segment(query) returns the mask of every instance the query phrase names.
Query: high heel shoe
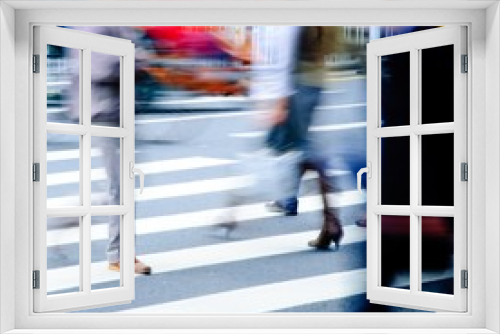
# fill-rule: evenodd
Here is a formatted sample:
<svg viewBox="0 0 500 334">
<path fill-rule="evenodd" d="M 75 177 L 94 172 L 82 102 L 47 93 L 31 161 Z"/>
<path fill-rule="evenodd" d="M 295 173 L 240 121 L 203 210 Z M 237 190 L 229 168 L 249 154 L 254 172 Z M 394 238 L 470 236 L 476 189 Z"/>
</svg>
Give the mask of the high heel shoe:
<svg viewBox="0 0 500 334">
<path fill-rule="evenodd" d="M 340 249 L 340 242 L 343 237 L 343 227 L 333 215 L 329 214 L 325 214 L 325 221 L 321 230 L 317 238 L 308 242 L 308 245 L 311 247 L 323 250 L 328 249 L 333 241 L 336 250 Z"/>
<path fill-rule="evenodd" d="M 343 232 L 342 227 L 337 233 L 333 234 L 329 234 L 326 232 L 321 232 L 319 236 L 315 239 L 309 241 L 308 244 L 311 247 L 316 248 L 321 250 L 325 250 L 329 249 L 332 242 L 333 242 L 336 251 L 340 248 L 340 244 L 341 240 L 343 237 Z"/>
</svg>

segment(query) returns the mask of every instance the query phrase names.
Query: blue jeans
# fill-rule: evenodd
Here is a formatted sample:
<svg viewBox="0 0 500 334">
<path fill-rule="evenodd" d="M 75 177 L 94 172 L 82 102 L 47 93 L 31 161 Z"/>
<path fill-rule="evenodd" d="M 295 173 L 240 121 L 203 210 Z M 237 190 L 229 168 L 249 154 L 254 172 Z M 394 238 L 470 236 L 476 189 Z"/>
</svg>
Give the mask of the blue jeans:
<svg viewBox="0 0 500 334">
<path fill-rule="evenodd" d="M 296 213 L 298 205 L 297 199 L 302 175 L 302 163 L 306 162 L 313 163 L 318 166 L 326 173 L 327 167 L 326 159 L 317 153 L 312 144 L 308 139 L 309 135 L 308 130 L 313 118 L 313 114 L 319 102 L 321 93 L 321 88 L 319 87 L 296 84 L 296 92 L 289 98 L 288 105 L 288 114 L 285 122 L 278 124 L 271 129 L 266 139 L 266 145 L 275 151 L 279 154 L 283 154 L 287 152 L 297 152 L 301 154 L 300 160 L 290 160 L 290 164 L 283 167 L 288 169 L 290 178 L 287 180 L 283 180 L 284 193 L 287 194 L 279 202 L 284 209 L 289 213 Z"/>
<path fill-rule="evenodd" d="M 322 177 L 324 181 L 329 179 L 328 171 L 329 167 L 328 159 L 314 150 L 312 147 L 308 146 L 305 150 L 301 152 L 300 160 L 292 166 L 287 167 L 293 170 L 288 174 L 294 176 L 282 184 L 286 190 L 284 194 L 288 194 L 284 198 L 278 201 L 282 207 L 286 210 L 287 213 L 297 213 L 298 207 L 298 196 L 302 177 L 305 171 L 305 166 L 306 164 L 314 166 L 320 175 L 317 177 Z"/>
<path fill-rule="evenodd" d="M 108 182 L 108 192 L 110 200 L 109 205 L 120 205 L 120 142 L 119 138 L 103 137 L 96 137 L 96 145 L 100 149 L 104 163 Z M 109 217 L 108 228 L 108 236 L 107 257 L 109 262 L 120 262 L 120 216 L 113 215 Z"/>
<path fill-rule="evenodd" d="M 322 88 L 318 87 L 308 86 L 297 84 L 295 93 L 289 98 L 287 119 L 282 123 L 276 125 L 270 130 L 266 139 L 266 145 L 278 153 L 282 153 L 293 150 L 298 151 L 303 151 L 309 145 L 308 140 L 308 130 L 313 118 L 313 113 L 319 102 Z"/>
</svg>

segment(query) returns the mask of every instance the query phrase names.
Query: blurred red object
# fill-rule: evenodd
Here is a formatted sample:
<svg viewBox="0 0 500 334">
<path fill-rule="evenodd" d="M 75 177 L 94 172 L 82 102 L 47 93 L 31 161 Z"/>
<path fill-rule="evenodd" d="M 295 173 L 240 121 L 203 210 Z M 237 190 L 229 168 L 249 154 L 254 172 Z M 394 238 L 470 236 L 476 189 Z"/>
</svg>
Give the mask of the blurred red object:
<svg viewBox="0 0 500 334">
<path fill-rule="evenodd" d="M 449 237 L 452 233 L 452 226 L 448 217 L 422 217 L 422 235 L 430 237 Z M 382 235 L 409 235 L 410 231 L 410 216 L 393 216 L 385 215 L 381 217 Z"/>
<path fill-rule="evenodd" d="M 177 56 L 188 57 L 213 56 L 219 55 L 224 51 L 219 48 L 217 40 L 213 36 L 211 32 L 212 27 L 199 26 L 195 27 L 183 26 L 153 26 L 149 27 L 140 27 L 145 33 L 154 43 L 156 50 L 161 54 L 168 54 Z"/>
<path fill-rule="evenodd" d="M 158 82 L 165 85 L 169 85 L 179 87 L 187 90 L 203 92 L 211 94 L 228 96 L 233 95 L 241 95 L 245 93 L 245 87 L 241 84 L 237 82 L 229 82 L 222 80 L 213 79 L 209 80 L 202 78 L 195 74 L 186 71 L 157 67 L 148 67 L 144 70 Z"/>
</svg>

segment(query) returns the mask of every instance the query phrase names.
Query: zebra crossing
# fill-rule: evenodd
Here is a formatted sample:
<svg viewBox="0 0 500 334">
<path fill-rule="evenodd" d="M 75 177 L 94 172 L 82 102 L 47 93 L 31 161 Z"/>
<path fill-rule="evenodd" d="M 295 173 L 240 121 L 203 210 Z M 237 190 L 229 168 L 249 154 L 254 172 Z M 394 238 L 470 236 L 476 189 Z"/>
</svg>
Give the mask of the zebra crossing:
<svg viewBox="0 0 500 334">
<path fill-rule="evenodd" d="M 285 225 L 284 218 L 266 210 L 263 201 L 256 200 L 238 206 L 234 211 L 242 230 L 236 229 L 237 238 L 225 239 L 215 226 L 227 212 L 222 200 L 215 207 L 187 212 L 182 211 L 166 215 L 137 216 L 136 223 L 137 245 L 143 245 L 142 238 L 160 236 L 167 238 L 186 231 L 201 230 L 209 240 L 199 245 L 177 246 L 165 251 L 156 250 L 150 253 L 139 250 L 139 258 L 153 267 L 154 275 L 150 277 L 137 277 L 137 287 L 146 279 L 211 267 L 217 267 L 249 261 L 261 261 L 282 256 L 292 256 L 296 253 L 310 252 L 305 243 L 316 236 L 318 231 L 318 221 L 295 231 Z M 218 171 L 219 177 L 182 182 L 173 182 L 151 185 L 145 188 L 143 195 L 137 197 L 137 213 L 141 204 L 156 200 L 167 207 L 169 200 L 183 197 L 187 202 L 192 195 L 207 197 L 214 196 L 222 198 L 227 192 L 248 185 L 250 175 L 226 176 L 227 168 L 238 164 L 239 160 L 196 156 L 153 160 L 138 163 L 148 176 L 169 174 L 175 179 L 176 174 L 195 173 L 209 169 Z M 223 286 L 219 292 L 172 300 L 154 300 L 144 306 L 114 307 L 118 312 L 168 312 L 189 313 L 212 309 L 217 313 L 231 309 L 237 312 L 238 308 L 232 308 L 230 303 L 217 306 L 221 310 L 209 306 L 218 300 L 231 299 L 246 293 L 257 295 L 271 289 L 275 295 L 279 291 L 285 295 L 293 291 L 301 291 L 294 287 L 311 281 L 318 291 L 303 300 L 297 296 L 274 308 L 273 304 L 248 306 L 250 312 L 266 312 L 318 301 L 326 298 L 330 300 L 343 297 L 344 291 L 333 298 L 329 293 L 320 298 L 321 287 L 312 282 L 344 281 L 360 281 L 357 288 L 347 288 L 357 293 L 363 293 L 364 267 L 353 270 L 351 279 L 339 276 L 343 273 L 323 273 L 310 278 L 288 279 L 282 281 L 277 277 L 277 282 L 224 291 Z M 76 253 L 79 241 L 79 227 L 63 225 L 52 228 L 48 225 L 47 244 L 49 256 L 48 263 L 47 289 L 52 294 L 74 291 L 78 288 L 76 278 L 79 272 L 78 257 L 67 254 L 72 251 Z M 117 276 L 108 271 L 104 252 L 96 258 L 93 250 L 91 270 L 93 286 L 117 285 Z M 48 188 L 77 186 L 78 171 L 63 169 L 47 176 Z M 365 199 L 353 189 L 331 194 L 331 200 L 339 207 L 349 207 L 363 204 Z M 308 214 L 318 216 L 321 208 L 321 202 L 318 194 L 304 194 L 300 199 L 301 217 Z M 66 152 L 54 151 L 48 153 L 51 172 L 55 171 L 67 161 L 78 158 L 77 149 Z M 364 229 L 351 225 L 345 227 L 346 235 L 341 247 L 364 244 L 366 238 Z M 100 249 L 104 251 L 107 238 L 107 224 L 101 223 L 91 226 L 92 244 L 100 244 Z M 274 224 L 273 220 L 281 220 L 279 231 L 271 231 L 269 236 L 264 229 L 252 237 L 246 237 L 244 230 L 253 225 Z M 106 183 L 106 175 L 102 166 L 92 169 L 93 183 Z M 51 206 L 63 205 L 75 200 L 70 196 L 58 196 L 47 199 Z M 350 177 L 349 171 L 331 170 L 329 174 L 338 177 Z M 198 302 L 199 298 L 207 298 L 205 307 Z M 93 157 L 100 159 L 99 151 L 93 151 Z M 314 180 L 315 175 L 306 175 L 305 180 Z M 190 310 L 190 305 L 199 305 Z M 282 288 L 274 290 L 273 285 Z M 291 290 L 286 292 L 288 285 Z"/>
<path fill-rule="evenodd" d="M 134 308 L 134 302 L 125 306 L 116 306 L 106 312 L 153 313 L 252 313 L 271 312 L 318 303 L 339 303 L 346 298 L 363 295 L 366 291 L 366 270 L 364 266 L 363 252 L 366 239 L 365 230 L 353 225 L 345 225 L 345 237 L 339 252 L 315 252 L 307 249 L 305 243 L 317 235 L 317 224 L 309 225 L 304 229 L 296 231 L 287 229 L 286 233 L 271 232 L 269 236 L 264 233 L 247 238 L 242 231 L 237 239 L 212 238 L 209 244 L 179 246 L 165 251 L 141 252 L 140 259 L 153 267 L 154 275 L 149 277 L 137 277 L 138 288 L 149 279 L 166 276 L 176 273 L 186 273 L 184 279 L 197 279 L 188 274 L 204 268 L 218 268 L 233 264 L 260 261 L 264 263 L 270 258 L 293 257 L 297 254 L 317 255 L 316 266 L 323 261 L 358 256 L 357 265 L 346 265 L 342 259 L 340 267 L 334 266 L 310 275 L 307 270 L 300 275 L 269 275 L 272 279 L 262 284 L 248 284 L 234 288 L 226 289 L 222 285 L 216 292 L 170 299 L 154 299 Z M 204 230 L 216 235 L 217 231 L 214 226 L 227 211 L 224 206 L 191 212 L 180 212 L 164 216 L 137 217 L 136 232 L 139 245 L 143 237 L 161 235 L 173 237 L 181 231 Z M 210 168 L 223 168 L 229 164 L 237 164 L 237 160 L 200 157 L 189 157 L 176 159 L 150 161 L 142 163 L 152 173 L 179 173 Z M 79 272 L 78 261 L 74 259 L 65 265 L 49 264 L 47 288 L 50 293 L 68 292 L 77 290 L 75 278 Z M 219 184 L 206 188 L 195 186 L 190 182 L 157 185 L 151 188 L 163 187 L 164 197 L 150 195 L 145 201 L 161 198 L 167 206 L 169 199 L 178 196 L 188 197 L 194 194 L 209 196 L 222 191 Z M 243 229 L 248 226 L 260 224 L 264 221 L 271 225 L 275 219 L 287 219 L 265 210 L 264 203 L 257 201 L 238 206 L 235 214 Z M 79 241 L 78 226 L 49 229 L 47 236 L 48 251 L 55 249 L 62 254 L 67 247 L 77 247 Z M 116 286 L 119 279 L 116 274 L 108 272 L 106 259 L 102 253 L 101 258 L 91 264 L 93 286 Z M 339 208 L 363 205 L 364 199 L 353 189 L 330 194 L 332 202 Z M 301 217 L 312 213 L 318 218 L 322 205 L 317 194 L 305 194 L 300 199 Z M 92 243 L 106 244 L 108 226 L 104 223 L 91 226 Z M 337 177 L 349 177 L 348 171 L 330 171 Z M 59 174 L 66 175 L 64 171 L 47 176 L 51 179 L 61 179 Z M 351 247 L 358 248 L 354 255 L 343 252 Z M 162 165 L 164 170 L 154 166 L 155 163 Z M 427 277 L 428 282 L 440 277 Z M 55 186 L 62 184 L 55 182 L 50 185 Z M 280 271 L 284 269 L 279 267 L 273 270 Z M 60 163 L 55 159 L 49 163 Z M 315 179 L 310 174 L 307 179 Z M 262 275 L 270 274 L 262 271 Z M 290 224 L 292 230 L 295 224 Z"/>
<path fill-rule="evenodd" d="M 150 314 L 226 314 L 294 311 L 299 312 L 362 312 L 366 306 L 366 230 L 353 224 L 364 212 L 365 199 L 352 184 L 329 194 L 330 200 L 338 210 L 344 225 L 345 236 L 338 251 L 319 251 L 308 248 L 307 242 L 317 236 L 321 223 L 321 201 L 315 187 L 316 174 L 305 175 L 299 202 L 299 216 L 284 217 L 266 210 L 264 198 L 254 197 L 228 210 L 227 203 L 230 196 L 254 182 L 254 175 L 245 173 L 240 157 L 228 155 L 229 147 L 237 140 L 258 140 L 263 133 L 230 121 L 252 116 L 256 113 L 239 112 L 216 115 L 193 115 L 191 120 L 197 122 L 218 119 L 227 119 L 227 132 L 214 129 L 199 141 L 218 135 L 219 150 L 193 145 L 156 145 L 140 142 L 136 143 L 136 166 L 146 173 L 144 194 L 136 196 L 136 250 L 138 258 L 153 267 L 153 276 L 136 276 L 136 299 L 129 304 L 93 309 L 88 312 L 118 312 Z M 51 295 L 78 291 L 80 230 L 77 221 L 69 219 L 62 222 L 49 221 L 46 241 L 48 257 L 47 289 Z M 77 204 L 79 150 L 75 149 L 50 150 L 47 154 L 48 171 L 47 180 L 48 206 L 64 206 Z M 91 226 L 91 289 L 113 288 L 119 285 L 119 274 L 107 270 L 106 249 L 108 234 L 106 217 L 96 217 Z M 100 151 L 92 148 L 92 203 L 102 204 L 106 197 L 106 175 Z M 362 131 L 367 125 L 362 117 L 344 122 L 351 115 L 346 112 L 335 116 L 340 122 L 316 124 L 312 130 L 320 135 L 332 132 Z M 175 122 L 176 118 L 161 119 L 143 118 L 138 123 L 147 135 L 147 126 Z M 330 169 L 329 174 L 335 182 L 354 179 L 350 170 Z M 337 110 L 363 108 L 365 103 L 351 103 L 346 107 L 324 106 L 325 115 Z M 233 217 L 239 224 L 229 234 L 217 224 Z M 424 282 L 433 282 L 451 277 L 449 273 L 425 275 Z"/>
</svg>

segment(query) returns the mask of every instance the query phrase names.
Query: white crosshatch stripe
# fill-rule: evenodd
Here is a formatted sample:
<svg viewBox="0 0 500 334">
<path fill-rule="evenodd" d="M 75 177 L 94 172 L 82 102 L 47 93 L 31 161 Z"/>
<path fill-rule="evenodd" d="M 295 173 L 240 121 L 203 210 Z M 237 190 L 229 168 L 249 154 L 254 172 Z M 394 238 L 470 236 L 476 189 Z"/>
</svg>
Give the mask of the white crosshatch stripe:
<svg viewBox="0 0 500 334">
<path fill-rule="evenodd" d="M 185 196 L 203 194 L 213 192 L 219 192 L 242 188 L 251 184 L 251 177 L 247 176 L 237 176 L 233 177 L 216 178 L 205 180 L 162 185 L 160 186 L 144 187 L 144 191 L 141 195 L 136 197 L 135 202 L 142 202 L 150 200 L 171 198 Z M 47 200 L 47 208 L 53 208 L 78 205 L 78 197 L 74 196 L 65 196 L 67 197 L 49 198 Z M 92 203 L 97 202 L 107 197 L 105 193 L 97 193 L 92 195 Z"/>
<path fill-rule="evenodd" d="M 80 151 L 77 149 L 69 149 L 71 150 L 66 150 L 48 151 L 47 154 L 47 162 L 63 161 L 68 160 L 75 159 L 79 159 L 80 157 Z M 99 149 L 94 148 L 92 149 L 91 150 L 91 157 L 96 157 L 101 156 L 101 150 Z M 135 150 L 136 154 L 137 153 L 141 151 Z"/>
<path fill-rule="evenodd" d="M 166 117 L 161 117 L 149 119 L 137 119 L 136 124 L 140 126 L 141 125 L 155 123 L 166 123 L 179 122 L 194 121 L 212 119 L 218 119 L 236 117 L 250 117 L 256 115 L 262 114 L 265 112 L 256 110 L 255 111 L 237 112 L 231 112 L 216 114 L 187 115 L 180 116 Z M 160 102 L 156 104 L 161 104 Z"/>
<path fill-rule="evenodd" d="M 353 123 L 337 124 L 326 125 L 316 126 L 312 126 L 310 129 L 311 132 L 320 132 L 337 131 L 354 129 L 361 128 L 366 128 L 366 122 L 351 122 Z M 227 135 L 230 137 L 241 138 L 256 138 L 265 136 L 267 132 L 261 131 L 253 131 L 249 132 L 233 133 Z"/>
<path fill-rule="evenodd" d="M 195 297 L 176 301 L 129 309 L 119 312 L 134 313 L 158 313 L 173 314 L 178 313 L 187 314 L 191 313 L 202 314 L 250 314 L 270 312 L 312 303 L 343 298 L 364 293 L 366 289 L 366 268 L 342 272 L 279 282 Z"/>
<path fill-rule="evenodd" d="M 136 222 L 136 235 L 142 235 L 174 231 L 188 228 L 210 226 L 220 221 L 229 210 L 225 208 L 216 208 L 200 211 L 138 219 Z M 264 201 L 258 203 L 243 205 L 236 207 L 234 214 L 239 222 L 261 219 L 275 216 L 278 214 L 269 212 L 265 207 Z M 49 230 L 47 234 L 47 246 L 50 247 L 76 243 L 78 242 L 78 230 L 76 227 Z M 356 191 L 331 194 L 331 200 L 337 208 L 365 203 L 364 197 L 359 195 Z M 312 196 L 305 196 L 300 198 L 300 213 L 319 211 L 322 207 L 320 196 L 316 195 Z M 92 241 L 108 239 L 107 224 L 95 225 L 91 229 Z"/>
<path fill-rule="evenodd" d="M 141 307 L 127 309 L 119 312 L 124 313 L 140 313 L 187 314 L 191 313 L 202 314 L 251 314 L 278 311 L 289 308 L 326 301 L 336 300 L 366 293 L 366 269 L 355 269 L 340 272 L 267 284 L 246 288 L 227 291 Z M 452 278 L 452 271 L 446 271 L 441 273 L 435 272 L 422 273 L 422 282 L 427 283 Z M 395 287 L 404 287 L 408 281 L 400 277 L 395 280 Z"/>
<path fill-rule="evenodd" d="M 248 175 L 226 177 L 186 182 L 167 184 L 158 186 L 144 187 L 144 192 L 139 196 L 137 196 L 136 201 L 140 202 L 159 199 L 198 195 L 213 192 L 220 192 L 241 189 L 245 187 L 252 186 L 254 180 L 254 176 L 247 174 Z M 52 208 L 72 206 L 77 206 L 79 202 L 77 196 L 64 196 L 64 197 L 47 198 L 47 207 Z M 92 193 L 92 203 L 98 203 L 106 199 L 107 193 Z M 315 177 L 311 172 L 304 179 L 311 179 Z"/>
<path fill-rule="evenodd" d="M 362 107 L 366 107 L 366 102 L 361 102 L 359 103 L 344 104 L 338 105 L 321 105 L 316 108 L 319 110 L 330 110 L 345 109 Z"/>
<path fill-rule="evenodd" d="M 190 157 L 186 158 L 159 160 L 143 163 L 136 164 L 135 167 L 141 169 L 146 175 L 193 169 L 236 164 L 235 160 L 200 157 Z M 69 172 L 52 173 L 47 175 L 47 186 L 59 185 L 79 182 L 79 171 L 71 171 Z M 107 179 L 105 168 L 96 168 L 92 170 L 92 181 L 98 181 Z"/>
<path fill-rule="evenodd" d="M 310 231 L 227 243 L 189 248 L 173 251 L 150 254 L 140 256 L 141 260 L 153 267 L 156 274 L 225 263 L 304 251 L 307 247 L 307 241 L 316 237 L 319 231 Z M 48 270 L 47 291 L 53 291 L 69 289 L 77 286 L 78 282 L 74 282 L 74 277 L 78 277 L 79 265 L 74 265 L 61 268 Z M 92 263 L 91 268 L 93 284 L 108 282 L 116 278 L 107 270 L 108 262 L 106 261 Z M 341 245 L 345 245 L 366 241 L 366 230 L 355 226 L 346 226 L 345 235 Z"/>
</svg>

